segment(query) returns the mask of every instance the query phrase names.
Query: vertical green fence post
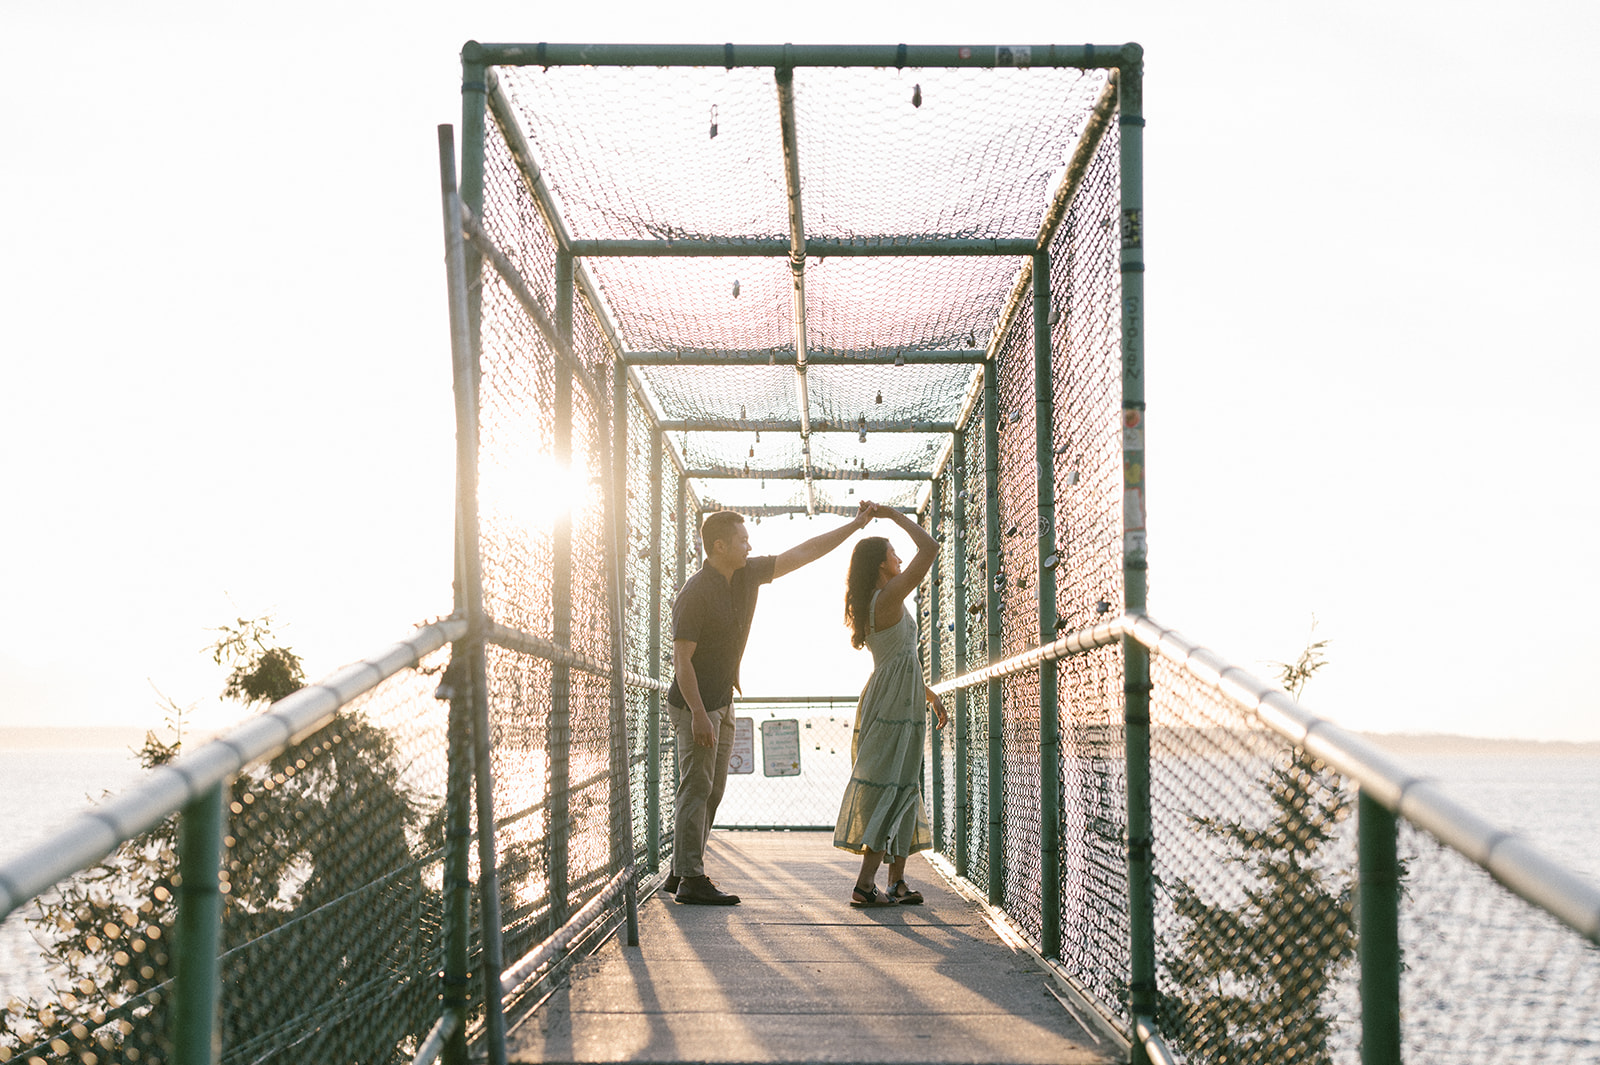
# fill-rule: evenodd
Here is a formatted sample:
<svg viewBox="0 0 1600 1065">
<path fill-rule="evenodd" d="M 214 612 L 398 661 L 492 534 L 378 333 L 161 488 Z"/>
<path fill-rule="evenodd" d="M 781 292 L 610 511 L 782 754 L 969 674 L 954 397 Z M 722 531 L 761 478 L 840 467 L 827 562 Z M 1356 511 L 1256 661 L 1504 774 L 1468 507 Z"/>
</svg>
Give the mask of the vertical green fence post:
<svg viewBox="0 0 1600 1065">
<path fill-rule="evenodd" d="M 999 503 L 998 374 L 998 351 L 995 358 L 984 365 L 984 422 L 987 565 L 986 570 L 987 604 L 987 647 L 989 664 L 998 662 L 1002 654 L 1001 633 L 1002 588 Z M 1001 680 L 991 678 L 987 683 L 987 742 L 988 746 L 987 823 L 986 851 L 988 858 L 987 891 L 989 904 L 999 906 L 1004 900 L 1005 860 L 1003 782 L 1003 705 Z"/>
<path fill-rule="evenodd" d="M 1401 1058 L 1400 995 L 1401 956 L 1398 930 L 1400 889 L 1396 816 L 1363 791 L 1358 793 L 1358 881 L 1359 887 L 1358 940 L 1362 1026 L 1361 1065 L 1399 1065 Z"/>
<path fill-rule="evenodd" d="M 487 1052 L 491 1065 L 504 1065 L 505 1033 L 500 975 L 503 970 L 502 929 L 496 854 L 487 672 L 485 645 L 486 618 L 483 597 L 478 514 L 477 454 L 479 442 L 479 402 L 482 257 L 474 248 L 464 248 L 467 334 L 467 389 L 457 391 L 458 461 L 458 508 L 464 565 L 464 595 L 468 635 L 458 649 L 464 651 L 467 665 L 464 680 L 472 706 L 470 721 L 474 765 L 479 861 L 479 907 L 483 941 L 481 967 L 485 993 Z M 481 46 L 469 41 L 463 48 L 463 108 L 460 199 L 479 220 L 483 215 L 483 187 L 487 84 Z"/>
<path fill-rule="evenodd" d="M 444 860 L 444 962 L 441 1004 L 445 1012 L 465 1021 L 468 1013 L 471 980 L 470 971 L 470 875 L 472 756 L 470 745 L 470 707 L 463 691 L 451 682 L 448 675 L 441 694 L 449 699 L 449 723 L 447 736 L 446 845 Z M 444 1065 L 467 1065 L 466 1023 L 460 1023 L 440 1055 Z"/>
<path fill-rule="evenodd" d="M 664 453 L 661 432 L 657 429 L 652 431 L 651 450 L 651 512 L 648 675 L 660 681 L 662 672 L 661 640 L 662 600 L 662 511 Z M 646 832 L 650 871 L 658 871 L 660 862 L 660 738 L 661 692 L 654 687 L 648 692 L 646 730 L 646 815 L 647 821 Z"/>
<path fill-rule="evenodd" d="M 955 551 L 953 557 L 955 644 L 955 675 L 960 676 L 968 669 L 966 580 L 967 491 L 966 482 L 966 429 L 957 428 L 952 456 Z M 959 688 L 956 693 L 954 706 L 955 802 L 955 866 L 959 875 L 970 879 L 969 828 L 970 811 L 967 703 L 967 688 Z"/>
<path fill-rule="evenodd" d="M 628 501 L 627 482 L 628 460 L 628 389 L 625 365 L 619 355 L 613 357 L 612 470 L 609 516 L 611 523 L 608 575 L 612 605 L 611 736 L 610 744 L 612 872 L 633 871 L 636 845 L 633 835 L 631 789 L 631 753 L 627 718 L 627 684 L 624 676 L 627 664 L 627 616 L 624 593 L 628 539 Z M 628 946 L 638 945 L 637 886 L 630 874 L 625 889 Z"/>
<path fill-rule="evenodd" d="M 675 589 L 682 590 L 686 580 L 691 537 L 697 537 L 698 529 L 691 528 L 692 522 L 689 504 L 688 479 L 680 472 L 677 478 L 676 510 L 677 514 L 675 545 Z M 667 750 L 672 756 L 673 773 L 670 783 L 675 793 L 677 782 L 676 737 L 667 741 Z M 670 866 L 671 857 L 668 853 L 668 874 L 675 872 Z M 673 810 L 675 815 L 676 806 L 674 802 Z"/>
<path fill-rule="evenodd" d="M 547 736 L 549 781 L 547 846 L 550 905 L 549 930 L 559 928 L 569 915 L 570 838 L 571 674 L 568 664 L 553 662 L 550 677 L 550 707 Z M 572 513 L 564 507 L 556 514 L 552 530 L 551 584 L 552 638 L 557 647 L 570 650 L 572 613 Z M 553 460 L 558 471 L 572 470 L 572 377 L 558 366 L 555 376 L 551 417 Z M 556 254 L 554 316 L 557 341 L 571 351 L 574 292 L 574 260 L 569 251 L 560 248 Z"/>
<path fill-rule="evenodd" d="M 1142 49 L 1132 43 L 1126 47 L 1119 73 L 1119 123 L 1120 129 L 1122 336 L 1123 564 L 1125 610 L 1138 615 L 1146 610 L 1147 558 L 1145 511 L 1143 297 L 1142 194 Z M 1151 677 L 1148 651 L 1133 638 L 1124 638 L 1126 769 L 1127 784 L 1130 965 L 1130 1011 L 1133 1018 L 1154 1017 L 1157 1005 L 1150 770 L 1150 727 Z M 1135 1065 L 1149 1060 L 1142 1045 L 1134 1046 Z"/>
<path fill-rule="evenodd" d="M 1032 267 L 1037 494 L 1038 634 L 1041 647 L 1054 639 L 1057 610 L 1055 577 L 1056 549 L 1054 473 L 1054 390 L 1050 325 L 1050 252 L 1046 249 L 1034 253 Z M 1061 950 L 1060 799 L 1058 675 L 1054 660 L 1040 664 L 1040 804 L 1042 952 L 1046 958 L 1058 958 Z"/>
<path fill-rule="evenodd" d="M 175 937 L 174 1011 L 172 1019 L 173 1061 L 178 1065 L 211 1065 L 220 1051 L 216 1021 L 220 967 L 222 900 L 220 887 L 226 783 L 214 786 L 191 802 L 181 814 L 178 846 L 181 880 L 178 890 L 178 909 Z"/>
<path fill-rule="evenodd" d="M 467 623 L 467 635 L 453 646 L 449 671 L 453 702 L 461 701 L 463 713 L 452 713 L 453 725 L 466 727 L 466 736 L 452 736 L 451 749 L 469 748 L 478 817 L 480 872 L 479 889 L 482 936 L 481 970 L 485 991 L 485 1020 L 489 1059 L 492 1065 L 503 1065 L 505 1054 L 500 975 L 503 969 L 499 893 L 495 858 L 492 773 L 489 758 L 487 673 L 484 646 L 486 622 L 483 599 L 478 504 L 479 289 L 475 283 L 481 269 L 481 256 L 469 255 L 463 239 L 458 209 L 463 202 L 476 213 L 481 211 L 484 95 L 484 67 L 472 61 L 473 44 L 463 49 L 463 99 L 462 190 L 458 195 L 453 147 L 447 127 L 440 127 L 441 178 L 444 194 L 456 430 L 456 565 L 455 610 Z M 469 186 L 475 199 L 466 200 Z"/>
<path fill-rule="evenodd" d="M 942 547 L 935 559 L 931 573 L 928 618 L 929 648 L 928 665 L 931 682 L 937 684 L 942 680 L 942 638 L 943 624 L 940 610 L 943 584 L 947 577 L 944 571 L 944 552 Z M 942 840 L 945 815 L 945 783 L 943 769 L 944 731 L 936 728 L 931 735 L 932 787 L 932 832 L 936 844 Z M 939 482 L 935 482 L 929 504 L 930 532 L 943 543 L 947 541 Z"/>
</svg>

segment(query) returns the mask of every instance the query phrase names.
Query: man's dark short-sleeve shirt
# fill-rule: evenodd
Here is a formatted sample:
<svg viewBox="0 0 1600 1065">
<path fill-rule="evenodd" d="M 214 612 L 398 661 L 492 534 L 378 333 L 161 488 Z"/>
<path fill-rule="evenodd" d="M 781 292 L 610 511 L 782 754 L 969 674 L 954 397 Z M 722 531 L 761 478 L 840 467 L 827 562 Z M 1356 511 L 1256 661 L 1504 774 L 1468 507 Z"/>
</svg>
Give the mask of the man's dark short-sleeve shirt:
<svg viewBox="0 0 1600 1065">
<path fill-rule="evenodd" d="M 675 602 L 673 612 L 673 639 L 694 642 L 697 646 L 691 658 L 704 708 L 711 711 L 731 704 L 733 690 L 739 687 L 739 665 L 747 642 L 760 585 L 770 582 L 774 578 L 776 556 L 755 556 L 728 579 L 707 563 L 685 583 Z M 669 703 L 682 709 L 688 706 L 675 677 L 668 693 Z"/>
</svg>

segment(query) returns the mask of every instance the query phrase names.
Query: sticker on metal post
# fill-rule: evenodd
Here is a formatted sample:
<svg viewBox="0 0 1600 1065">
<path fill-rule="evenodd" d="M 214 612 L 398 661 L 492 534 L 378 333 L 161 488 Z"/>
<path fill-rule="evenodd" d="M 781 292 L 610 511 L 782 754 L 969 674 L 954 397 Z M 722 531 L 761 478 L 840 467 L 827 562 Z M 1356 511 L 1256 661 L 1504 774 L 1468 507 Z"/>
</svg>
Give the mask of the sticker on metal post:
<svg viewBox="0 0 1600 1065">
<path fill-rule="evenodd" d="M 1122 436 L 1122 446 L 1124 451 L 1136 451 L 1143 450 L 1144 446 L 1142 413 L 1137 410 L 1124 410 L 1121 414 Z"/>
<path fill-rule="evenodd" d="M 761 723 L 764 775 L 770 777 L 796 776 L 801 774 L 799 724 L 797 719 L 767 720 Z"/>
<path fill-rule="evenodd" d="M 996 46 L 995 65 L 999 67 L 1009 66 L 1024 68 L 1031 66 L 1031 46 Z"/>
<path fill-rule="evenodd" d="M 728 770 L 730 774 L 754 774 L 756 763 L 754 748 L 754 720 L 746 717 L 735 717 L 735 736 L 730 756 Z"/>
</svg>

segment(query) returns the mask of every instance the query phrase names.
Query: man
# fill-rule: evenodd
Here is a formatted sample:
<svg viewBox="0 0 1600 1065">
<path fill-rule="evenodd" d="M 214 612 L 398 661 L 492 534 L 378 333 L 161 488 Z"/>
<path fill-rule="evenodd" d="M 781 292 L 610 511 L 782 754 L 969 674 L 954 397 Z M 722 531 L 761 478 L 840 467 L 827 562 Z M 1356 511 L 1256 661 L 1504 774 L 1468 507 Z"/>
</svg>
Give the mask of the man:
<svg viewBox="0 0 1600 1065">
<path fill-rule="evenodd" d="M 854 520 L 774 556 L 749 557 L 750 541 L 742 516 L 726 510 L 705 518 L 700 531 L 706 559 L 701 569 L 683 585 L 673 610 L 673 649 L 675 677 L 668 694 L 668 710 L 675 730 L 679 777 L 675 797 L 675 827 L 672 871 L 663 888 L 683 904 L 737 905 L 738 896 L 720 891 L 704 873 L 704 852 L 718 804 L 724 792 L 735 728 L 731 694 L 739 685 L 739 665 L 748 638 L 759 587 L 828 554 L 869 522 L 872 504 L 863 501 Z"/>
</svg>

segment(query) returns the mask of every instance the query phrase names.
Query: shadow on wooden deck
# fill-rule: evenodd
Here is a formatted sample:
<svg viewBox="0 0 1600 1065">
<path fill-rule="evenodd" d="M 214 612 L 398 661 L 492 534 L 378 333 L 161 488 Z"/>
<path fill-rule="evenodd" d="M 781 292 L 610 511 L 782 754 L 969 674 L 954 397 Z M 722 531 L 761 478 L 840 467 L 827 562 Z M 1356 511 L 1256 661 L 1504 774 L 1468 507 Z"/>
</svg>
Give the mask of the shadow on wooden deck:
<svg viewBox="0 0 1600 1065">
<path fill-rule="evenodd" d="M 833 848 L 829 832 L 718 832 L 708 852 L 708 871 L 721 887 L 743 897 L 735 907 L 686 906 L 659 893 L 640 903 L 640 946 L 630 949 L 616 936 L 574 966 L 568 982 L 510 1032 L 511 1062 L 754 1063 L 758 1062 L 909 1063 L 1012 1063 L 1018 1065 L 1093 1065 L 1124 1061 L 1126 1050 L 1061 999 L 1050 975 L 1031 953 L 1004 942 L 987 920 L 982 907 L 958 894 L 920 857 L 912 858 L 907 878 L 927 896 L 926 905 L 857 910 L 847 905 L 859 858 Z"/>
</svg>

